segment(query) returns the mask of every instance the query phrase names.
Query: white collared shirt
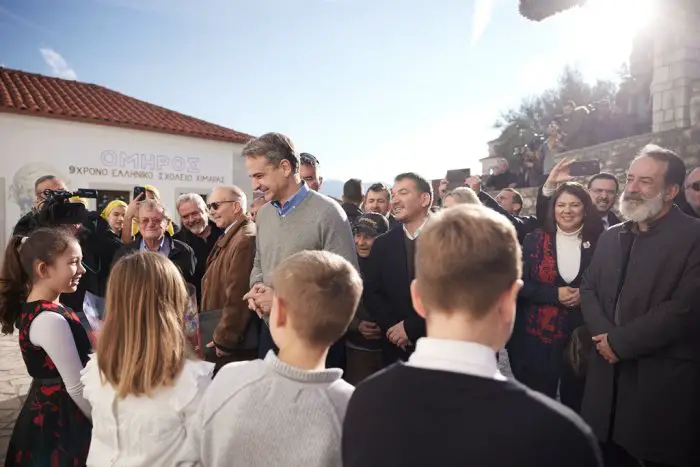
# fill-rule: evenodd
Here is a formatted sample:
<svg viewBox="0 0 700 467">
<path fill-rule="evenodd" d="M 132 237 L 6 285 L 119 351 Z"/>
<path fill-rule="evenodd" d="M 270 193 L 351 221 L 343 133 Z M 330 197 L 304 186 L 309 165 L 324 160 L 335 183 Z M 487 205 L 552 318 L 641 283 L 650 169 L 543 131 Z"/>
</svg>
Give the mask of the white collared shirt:
<svg viewBox="0 0 700 467">
<path fill-rule="evenodd" d="M 224 235 L 228 233 L 238 222 L 239 221 L 234 221 L 234 222 L 224 229 Z"/>
<path fill-rule="evenodd" d="M 495 351 L 487 346 L 472 342 L 423 337 L 417 341 L 415 352 L 410 356 L 407 364 L 414 367 L 433 370 L 447 371 L 498 380 L 506 380 L 498 368 Z"/>
<path fill-rule="evenodd" d="M 411 235 L 407 229 L 405 224 L 402 225 L 404 231 L 406 235 L 409 240 L 415 240 L 419 236 L 421 231 L 427 222 L 429 218 L 429 216 L 427 216 L 421 226 L 416 229 L 413 235 Z"/>
</svg>

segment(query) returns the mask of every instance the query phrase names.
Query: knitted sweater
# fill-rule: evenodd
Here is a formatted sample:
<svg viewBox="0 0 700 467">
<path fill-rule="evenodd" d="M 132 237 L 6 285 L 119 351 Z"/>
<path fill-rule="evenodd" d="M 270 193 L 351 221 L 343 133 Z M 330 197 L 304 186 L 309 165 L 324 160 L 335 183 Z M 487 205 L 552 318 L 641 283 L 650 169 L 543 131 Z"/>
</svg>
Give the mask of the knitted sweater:
<svg viewBox="0 0 700 467">
<path fill-rule="evenodd" d="M 203 397 L 190 438 L 188 451 L 199 459 L 200 465 L 208 467 L 285 467 L 292 466 L 315 467 L 342 467 L 341 452 L 342 425 L 347 405 L 354 388 L 341 379 L 342 372 L 339 368 L 313 371 L 302 370 L 284 363 L 271 350 L 265 360 L 231 363 L 221 369 Z"/>
<path fill-rule="evenodd" d="M 256 254 L 251 276 L 250 285 L 261 282 L 270 285 L 270 276 L 275 267 L 282 261 L 293 254 L 307 250 L 326 250 L 340 255 L 358 267 L 352 232 L 347 216 L 339 204 L 327 196 L 311 191 L 297 207 L 283 217 L 279 215 L 276 208 L 270 203 L 263 205 L 258 212 L 256 219 L 257 236 L 256 241 Z"/>
</svg>

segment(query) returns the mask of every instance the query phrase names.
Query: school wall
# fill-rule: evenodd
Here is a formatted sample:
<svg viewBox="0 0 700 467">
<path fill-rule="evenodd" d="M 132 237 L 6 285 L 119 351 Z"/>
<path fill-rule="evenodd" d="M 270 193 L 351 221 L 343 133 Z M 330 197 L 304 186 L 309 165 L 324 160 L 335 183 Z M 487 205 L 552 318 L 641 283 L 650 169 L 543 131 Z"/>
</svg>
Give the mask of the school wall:
<svg viewBox="0 0 700 467">
<path fill-rule="evenodd" d="M 87 188 L 102 190 L 104 196 L 131 195 L 134 186 L 148 184 L 157 187 L 170 214 L 176 216 L 174 203 L 177 196 L 188 191 L 207 195 L 215 185 L 236 184 L 252 197 L 251 185 L 245 170 L 244 162 L 240 156 L 242 145 L 218 141 L 40 117 L 0 113 L 0 187 L 3 193 L 0 203 L 0 244 L 5 245 L 17 220 L 30 209 L 34 198 L 33 183 L 39 176 L 54 174 L 66 181 L 70 189 Z M 96 207 L 96 201 L 90 201 L 91 209 Z"/>
</svg>

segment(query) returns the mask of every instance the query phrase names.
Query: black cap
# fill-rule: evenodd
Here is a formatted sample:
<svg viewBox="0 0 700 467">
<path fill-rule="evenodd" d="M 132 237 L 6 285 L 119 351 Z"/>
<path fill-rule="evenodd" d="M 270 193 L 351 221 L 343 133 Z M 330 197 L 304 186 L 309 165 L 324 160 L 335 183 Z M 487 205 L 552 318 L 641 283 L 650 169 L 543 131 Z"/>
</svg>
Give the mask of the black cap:
<svg viewBox="0 0 700 467">
<path fill-rule="evenodd" d="M 386 217 L 380 214 L 374 213 L 363 213 L 357 220 L 354 226 L 354 232 L 362 232 L 372 237 L 376 237 L 385 233 L 389 230 L 389 223 Z"/>
</svg>

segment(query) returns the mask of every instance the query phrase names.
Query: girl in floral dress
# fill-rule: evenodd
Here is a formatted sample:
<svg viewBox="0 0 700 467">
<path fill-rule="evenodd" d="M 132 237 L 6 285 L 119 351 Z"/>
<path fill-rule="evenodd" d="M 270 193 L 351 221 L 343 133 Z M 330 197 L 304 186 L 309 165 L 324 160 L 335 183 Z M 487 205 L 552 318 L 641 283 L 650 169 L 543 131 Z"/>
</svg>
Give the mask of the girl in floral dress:
<svg viewBox="0 0 700 467">
<path fill-rule="evenodd" d="M 91 438 L 90 406 L 83 397 L 80 373 L 87 361 L 91 346 L 87 333 L 74 312 L 59 303 L 60 294 L 74 292 L 83 273 L 81 248 L 71 233 L 63 229 L 38 229 L 28 237 L 15 237 L 9 242 L 0 276 L 0 323 L 4 333 L 13 333 L 15 325 L 19 331 L 20 349 L 29 374 L 33 379 L 27 398 L 16 422 L 4 466 L 72 467 L 85 465 Z"/>
</svg>

